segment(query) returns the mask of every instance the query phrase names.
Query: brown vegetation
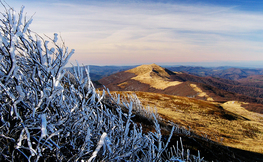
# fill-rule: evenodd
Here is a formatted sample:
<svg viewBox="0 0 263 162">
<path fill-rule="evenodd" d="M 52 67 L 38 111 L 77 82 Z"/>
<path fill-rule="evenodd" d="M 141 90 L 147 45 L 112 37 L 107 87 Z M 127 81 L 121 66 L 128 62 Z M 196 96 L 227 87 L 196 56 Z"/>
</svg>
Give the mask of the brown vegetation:
<svg viewBox="0 0 263 162">
<path fill-rule="evenodd" d="M 194 133 L 200 136 L 206 136 L 210 139 L 216 142 L 222 143 L 223 145 L 241 149 L 254 152 L 263 153 L 263 147 L 262 149 L 263 141 L 263 116 L 260 114 L 248 111 L 245 108 L 241 107 L 241 104 L 247 104 L 233 101 L 222 104 L 218 103 L 214 103 L 188 98 L 155 93 L 139 92 L 123 92 L 126 93 L 135 93 L 141 101 L 144 106 L 156 107 L 160 116 L 167 121 L 171 121 L 188 129 L 190 128 Z"/>
<path fill-rule="evenodd" d="M 182 73 L 175 73 L 170 71 L 155 64 L 151 65 L 143 65 L 130 70 L 124 72 L 120 72 L 104 78 L 98 81 L 101 85 L 104 85 L 112 91 L 139 91 L 159 93 L 165 94 L 182 96 L 194 98 L 203 100 L 207 100 L 219 102 L 225 102 L 231 100 L 235 100 L 244 102 L 255 103 L 245 107 L 251 110 L 257 112 L 262 112 L 263 110 L 260 106 L 256 106 L 256 104 L 263 104 L 263 98 L 255 98 L 260 97 L 263 93 L 263 89 L 253 87 L 245 86 L 241 83 L 237 81 L 223 79 L 210 77 L 200 77 L 188 74 Z M 97 86 L 98 88 L 102 86 Z"/>
<path fill-rule="evenodd" d="M 139 81 L 139 82 L 147 84 L 156 89 L 158 89 L 162 90 L 168 87 L 175 86 L 180 84 L 183 82 L 176 81 L 172 81 L 168 78 L 170 78 L 170 76 L 165 69 L 155 64 L 150 64 L 152 65 L 142 65 L 133 69 L 127 71 L 125 72 L 133 73 L 137 76 L 132 78 L 131 79 Z"/>
</svg>

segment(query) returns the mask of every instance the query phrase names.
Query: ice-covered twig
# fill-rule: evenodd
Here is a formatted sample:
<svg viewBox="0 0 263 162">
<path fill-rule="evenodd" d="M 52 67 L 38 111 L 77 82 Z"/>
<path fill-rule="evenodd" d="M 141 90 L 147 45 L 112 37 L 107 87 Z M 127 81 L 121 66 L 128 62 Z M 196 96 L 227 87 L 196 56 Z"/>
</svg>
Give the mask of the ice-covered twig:
<svg viewBox="0 0 263 162">
<path fill-rule="evenodd" d="M 95 150 L 92 154 L 92 155 L 88 160 L 88 162 L 91 162 L 97 155 L 100 149 L 104 144 L 105 139 L 107 135 L 108 134 L 104 132 L 101 136 L 101 137 Z"/>
</svg>

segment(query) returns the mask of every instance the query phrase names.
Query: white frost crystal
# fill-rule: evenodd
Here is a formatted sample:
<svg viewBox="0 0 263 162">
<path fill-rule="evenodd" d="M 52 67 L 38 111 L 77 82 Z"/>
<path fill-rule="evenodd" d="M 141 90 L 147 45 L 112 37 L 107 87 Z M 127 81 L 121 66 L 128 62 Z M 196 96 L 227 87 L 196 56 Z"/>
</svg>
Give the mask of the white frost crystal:
<svg viewBox="0 0 263 162">
<path fill-rule="evenodd" d="M 47 136 L 47 125 L 46 114 L 41 114 L 41 138 L 43 138 Z"/>
</svg>

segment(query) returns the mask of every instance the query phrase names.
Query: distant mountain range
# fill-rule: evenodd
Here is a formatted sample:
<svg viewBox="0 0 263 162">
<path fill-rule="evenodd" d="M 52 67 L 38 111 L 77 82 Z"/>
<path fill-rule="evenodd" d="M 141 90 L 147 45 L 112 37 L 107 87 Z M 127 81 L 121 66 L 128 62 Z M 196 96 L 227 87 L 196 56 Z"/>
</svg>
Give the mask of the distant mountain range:
<svg viewBox="0 0 263 162">
<path fill-rule="evenodd" d="M 210 67 L 212 68 L 205 67 L 195 66 L 197 67 L 189 66 L 175 66 L 177 67 L 169 66 L 165 66 L 165 68 L 171 71 L 179 72 L 183 72 L 185 73 L 203 77 L 206 76 L 211 76 L 213 77 L 226 79 L 233 80 L 238 80 L 246 78 L 249 76 L 259 75 L 263 75 L 263 69 L 258 68 L 258 69 L 241 68 L 237 68 L 228 66 L 216 67 Z M 90 74 L 92 81 L 96 81 L 102 78 L 118 72 L 125 71 L 136 67 L 138 66 L 101 66 L 89 65 Z M 72 67 L 67 67 L 68 70 L 72 69 Z"/>
<path fill-rule="evenodd" d="M 232 80 L 237 80 L 245 78 L 252 75 L 263 75 L 263 69 L 252 69 L 244 68 L 226 67 L 218 67 L 212 68 L 198 67 L 184 66 L 181 66 L 177 67 L 168 67 L 166 68 L 172 71 L 177 71 L 195 75 L 200 76 L 210 76 L 214 77 L 227 79 Z"/>
<path fill-rule="evenodd" d="M 96 81 L 102 78 L 118 72 L 123 71 L 134 68 L 135 67 L 137 66 L 104 66 L 88 65 L 90 66 L 86 66 L 88 67 L 90 72 L 90 76 L 92 81 Z M 69 71 L 73 71 L 73 67 L 67 67 L 69 68 L 65 68 Z"/>
</svg>

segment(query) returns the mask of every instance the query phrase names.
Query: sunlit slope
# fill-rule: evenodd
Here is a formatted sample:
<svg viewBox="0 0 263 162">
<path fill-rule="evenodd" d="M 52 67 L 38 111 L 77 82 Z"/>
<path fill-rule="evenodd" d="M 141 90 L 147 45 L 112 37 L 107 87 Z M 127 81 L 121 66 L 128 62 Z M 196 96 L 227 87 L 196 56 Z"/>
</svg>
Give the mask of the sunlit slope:
<svg viewBox="0 0 263 162">
<path fill-rule="evenodd" d="M 99 84 L 107 87 L 111 91 L 139 91 L 159 93 L 171 95 L 181 96 L 194 98 L 203 100 L 212 101 L 218 101 L 223 102 L 231 100 L 234 100 L 259 104 L 263 104 L 263 99 L 252 97 L 258 95 L 253 92 L 258 92 L 257 89 L 252 88 L 239 85 L 238 81 L 233 81 L 224 79 L 208 77 L 200 77 L 185 73 L 173 72 L 165 68 L 159 66 L 155 64 L 151 64 L 149 65 L 142 65 L 132 69 L 125 71 L 119 72 L 103 78 L 98 81 Z M 101 89 L 102 87 L 96 87 Z M 251 108 L 252 111 L 255 108 Z M 255 95 L 250 95 L 253 93 Z"/>
<path fill-rule="evenodd" d="M 152 65 L 142 65 L 140 66 L 127 71 L 126 72 L 134 73 L 137 76 L 130 79 L 133 79 L 149 85 L 154 88 L 163 90 L 164 89 L 168 87 L 178 85 L 182 83 L 183 82 L 175 81 L 170 81 L 170 76 L 167 71 L 163 68 L 155 64 L 150 64 Z"/>
<path fill-rule="evenodd" d="M 198 85 L 188 81 L 180 76 L 181 73 L 176 73 L 168 70 L 155 64 L 151 64 L 149 65 L 142 65 L 132 69 L 125 71 L 117 73 L 99 80 L 100 84 L 105 86 L 112 91 L 142 91 L 160 93 L 175 95 L 192 97 L 200 99 L 209 100 L 213 100 L 213 98 L 208 94 L 200 89 L 200 85 Z"/>
<path fill-rule="evenodd" d="M 141 101 L 144 106 L 156 107 L 160 116 L 166 120 L 169 120 L 186 128 L 191 128 L 196 134 L 206 136 L 217 142 L 221 143 L 225 145 L 245 150 L 254 152 L 263 153 L 263 115 L 261 114 L 255 113 L 248 111 L 242 107 L 240 102 L 234 101 L 227 102 L 223 104 L 215 103 L 208 102 L 185 97 L 181 97 L 169 95 L 145 92 L 117 92 L 120 93 L 135 93 Z"/>
</svg>

